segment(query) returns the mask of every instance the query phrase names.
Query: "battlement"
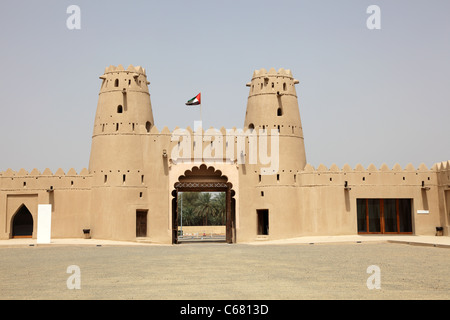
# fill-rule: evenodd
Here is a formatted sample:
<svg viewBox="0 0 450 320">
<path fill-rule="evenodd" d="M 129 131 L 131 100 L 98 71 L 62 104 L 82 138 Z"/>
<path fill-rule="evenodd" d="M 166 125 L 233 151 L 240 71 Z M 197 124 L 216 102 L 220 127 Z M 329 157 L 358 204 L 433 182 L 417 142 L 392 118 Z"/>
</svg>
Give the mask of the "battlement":
<svg viewBox="0 0 450 320">
<path fill-rule="evenodd" d="M 0 173 L 0 189 L 3 190 L 26 192 L 48 191 L 74 189 L 90 189 L 90 180 L 91 176 L 86 168 L 82 169 L 80 173 L 77 173 L 75 169 L 71 168 L 66 174 L 60 167 L 54 174 L 50 169 L 46 168 L 42 173 L 36 168 L 29 172 L 23 168 L 18 171 L 16 171 L 9 169 Z"/>
<path fill-rule="evenodd" d="M 277 76 L 293 78 L 292 71 L 289 69 L 280 68 L 277 72 L 274 68 L 272 68 L 268 71 L 264 68 L 260 68 L 262 69 L 256 70 L 254 71 L 252 79 L 259 78 L 257 77 L 272 76 Z"/>
<path fill-rule="evenodd" d="M 280 68 L 277 72 L 273 67 L 268 71 L 263 68 L 254 71 L 252 78 L 250 82 L 246 84 L 247 87 L 251 87 L 250 96 L 257 95 L 263 93 L 277 93 L 277 95 L 290 94 L 295 96 L 295 84 L 299 84 L 299 81 L 293 78 L 292 71 L 288 69 Z"/>
<path fill-rule="evenodd" d="M 129 91 L 145 92 L 148 93 L 148 86 L 150 83 L 147 79 L 146 73 L 145 69 L 140 66 L 129 65 L 126 70 L 122 65 L 115 66 L 111 65 L 111 66 L 105 68 L 105 71 L 103 75 L 99 77 L 102 81 L 101 89 L 100 93 L 109 92 L 118 92 L 123 93 Z"/>
<path fill-rule="evenodd" d="M 316 169 L 311 164 L 307 164 L 303 171 L 299 172 L 301 178 L 300 185 L 307 186 L 345 186 L 343 185 L 353 186 L 357 185 L 362 186 L 414 186 L 421 187 L 425 190 L 433 186 L 445 186 L 450 183 L 450 161 L 434 164 L 430 170 L 423 162 L 417 169 L 410 163 L 403 169 L 399 164 L 395 164 L 391 169 L 384 163 L 379 169 L 372 163 L 365 169 L 361 164 L 357 164 L 353 170 L 347 163 L 340 169 L 336 164 L 332 164 L 329 169 L 321 163 Z"/>
<path fill-rule="evenodd" d="M 0 177 L 17 177 L 34 176 L 32 177 L 41 176 L 54 176 L 58 177 L 67 176 L 88 176 L 89 174 L 88 170 L 85 168 L 82 169 L 79 174 L 78 174 L 74 168 L 68 169 L 67 175 L 61 167 L 54 173 L 47 167 L 42 173 L 37 169 L 35 168 L 30 172 L 22 168 L 18 171 L 15 171 L 10 168 L 5 171 L 0 171 Z"/>
<path fill-rule="evenodd" d="M 140 73 L 138 74 L 146 75 L 146 73 L 145 68 L 143 68 L 140 66 L 134 66 L 130 64 L 126 70 L 124 68 L 120 63 L 117 67 L 112 65 L 109 65 L 111 66 L 105 68 L 105 70 L 104 74 L 112 73 L 125 72 Z"/>
<path fill-rule="evenodd" d="M 384 163 L 379 169 L 373 164 L 371 164 L 366 168 L 360 164 L 357 164 L 353 170 L 348 164 L 344 165 L 341 170 L 336 164 L 332 164 L 329 169 L 323 164 L 321 164 L 316 168 L 310 164 L 306 165 L 303 171 L 307 173 L 322 173 L 327 172 L 332 173 L 336 173 L 343 172 L 341 173 L 354 172 L 369 172 L 367 173 L 376 172 L 435 172 L 446 171 L 450 170 L 450 161 L 436 163 L 429 169 L 424 163 L 420 164 L 418 168 L 415 168 L 411 163 L 407 164 L 404 169 L 397 163 L 390 169 L 388 165 Z"/>
<path fill-rule="evenodd" d="M 384 163 L 379 169 L 373 164 L 371 164 L 366 168 L 360 164 L 357 164 L 353 170 L 348 164 L 344 165 L 341 170 L 336 164 L 332 164 L 329 169 L 323 164 L 321 164 L 316 168 L 310 164 L 307 164 L 304 169 L 305 172 L 312 172 L 321 173 L 325 172 L 336 173 L 341 172 L 345 173 L 350 172 L 386 172 L 423 172 L 436 171 L 435 168 L 437 164 L 434 165 L 432 169 L 428 169 L 426 165 L 422 163 L 417 169 L 410 163 L 404 169 L 397 163 L 390 169 L 388 165 Z"/>
</svg>

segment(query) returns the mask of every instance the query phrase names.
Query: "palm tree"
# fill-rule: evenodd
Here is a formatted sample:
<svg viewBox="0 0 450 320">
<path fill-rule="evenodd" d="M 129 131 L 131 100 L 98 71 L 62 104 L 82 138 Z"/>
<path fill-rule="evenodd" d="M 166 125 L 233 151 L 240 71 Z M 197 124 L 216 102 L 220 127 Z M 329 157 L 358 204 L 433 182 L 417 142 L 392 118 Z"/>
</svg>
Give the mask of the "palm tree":
<svg viewBox="0 0 450 320">
<path fill-rule="evenodd" d="M 181 221 L 181 210 L 182 212 L 182 222 L 184 226 L 191 226 L 198 225 L 199 221 L 194 211 L 195 207 L 195 203 L 197 202 L 200 195 L 198 192 L 182 192 L 178 200 L 178 214 L 179 224 Z"/>
<path fill-rule="evenodd" d="M 201 192 L 182 192 L 178 200 L 179 215 L 182 209 L 183 226 L 214 225 L 225 225 L 226 197 L 226 193 L 224 192 L 217 193 Z M 179 216 L 179 221 L 181 221 L 181 216 Z M 182 200 L 182 207 L 181 206 L 181 198 Z"/>
<path fill-rule="evenodd" d="M 219 219 L 217 224 L 225 225 L 225 221 L 226 213 L 225 215 L 226 207 L 226 193 L 224 192 L 218 192 L 220 193 L 216 193 L 213 199 L 217 212 L 216 214 Z"/>
<path fill-rule="evenodd" d="M 203 220 L 203 224 L 204 226 L 208 225 L 208 215 L 213 216 L 215 216 L 217 211 L 214 201 L 212 199 L 211 193 L 207 192 L 203 192 L 205 193 L 201 193 L 195 205 L 196 205 L 194 212 Z"/>
</svg>

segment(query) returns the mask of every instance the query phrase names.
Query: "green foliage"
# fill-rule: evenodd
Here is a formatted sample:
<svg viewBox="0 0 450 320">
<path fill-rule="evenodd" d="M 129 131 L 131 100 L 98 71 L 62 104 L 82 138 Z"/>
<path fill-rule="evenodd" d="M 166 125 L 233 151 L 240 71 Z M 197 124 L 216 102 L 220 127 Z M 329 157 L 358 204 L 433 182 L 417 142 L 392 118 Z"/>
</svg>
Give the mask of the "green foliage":
<svg viewBox="0 0 450 320">
<path fill-rule="evenodd" d="M 226 192 L 183 192 L 179 194 L 178 201 L 178 217 L 179 225 L 181 222 L 181 209 L 182 211 L 182 226 L 188 226 L 225 225 L 226 209 Z"/>
</svg>

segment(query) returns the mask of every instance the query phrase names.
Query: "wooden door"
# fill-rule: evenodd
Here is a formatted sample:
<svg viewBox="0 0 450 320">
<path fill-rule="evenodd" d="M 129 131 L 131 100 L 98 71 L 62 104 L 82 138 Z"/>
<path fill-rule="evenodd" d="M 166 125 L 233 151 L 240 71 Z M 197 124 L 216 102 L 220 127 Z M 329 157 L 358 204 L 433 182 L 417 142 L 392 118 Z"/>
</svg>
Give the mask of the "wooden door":
<svg viewBox="0 0 450 320">
<path fill-rule="evenodd" d="M 146 237 L 147 235 L 147 211 L 141 210 L 137 210 L 136 213 L 136 237 Z"/>
<path fill-rule="evenodd" d="M 172 200 L 172 244 L 177 244 L 178 242 L 178 199 L 178 191 L 175 191 L 172 193 L 174 197 Z"/>
</svg>

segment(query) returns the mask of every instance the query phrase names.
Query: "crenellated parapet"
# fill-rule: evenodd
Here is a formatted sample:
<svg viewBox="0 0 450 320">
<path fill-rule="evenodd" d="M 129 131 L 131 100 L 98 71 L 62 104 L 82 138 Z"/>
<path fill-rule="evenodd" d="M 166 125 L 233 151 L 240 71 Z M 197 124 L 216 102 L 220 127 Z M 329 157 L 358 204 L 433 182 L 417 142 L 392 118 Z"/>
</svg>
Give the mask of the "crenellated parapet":
<svg viewBox="0 0 450 320">
<path fill-rule="evenodd" d="M 0 173 L 0 187 L 2 191 L 19 191 L 24 193 L 28 193 L 32 191 L 45 191 L 77 189 L 90 189 L 91 185 L 91 176 L 86 168 L 82 169 L 78 174 L 72 167 L 66 174 L 60 167 L 54 174 L 50 169 L 46 168 L 42 173 L 36 168 L 29 172 L 23 168 L 18 171 L 16 171 L 9 169 Z"/>
<path fill-rule="evenodd" d="M 254 96 L 261 95 L 274 94 L 279 96 L 286 95 L 291 95 L 297 97 L 295 88 L 295 84 L 300 82 L 294 78 L 291 71 L 288 69 L 280 68 L 277 72 L 273 67 L 268 71 L 264 68 L 254 71 L 251 82 L 247 83 L 247 87 L 250 87 L 249 99 Z"/>
<path fill-rule="evenodd" d="M 446 191 L 450 192 L 450 159 L 449 161 L 437 163 L 433 166 L 433 168 L 436 172 L 438 180 L 438 184 Z"/>
<path fill-rule="evenodd" d="M 122 65 L 114 66 L 112 65 L 104 69 L 105 70 L 104 74 L 99 78 L 104 81 L 102 81 L 101 89 L 100 93 L 115 91 L 139 91 L 148 93 L 148 86 L 150 83 L 147 79 L 146 70 L 140 66 L 129 65 L 126 70 Z"/>
<path fill-rule="evenodd" d="M 391 168 L 386 164 L 382 164 L 378 169 L 374 164 L 370 164 L 367 168 L 358 163 L 353 169 L 347 163 L 340 169 L 336 164 L 332 164 L 329 169 L 321 163 L 316 169 L 311 164 L 307 164 L 301 174 L 302 185 L 343 186 L 374 186 L 416 186 L 426 188 L 437 185 L 437 164 L 430 169 L 423 162 L 417 169 L 410 163 L 404 169 L 397 163 Z"/>
</svg>

